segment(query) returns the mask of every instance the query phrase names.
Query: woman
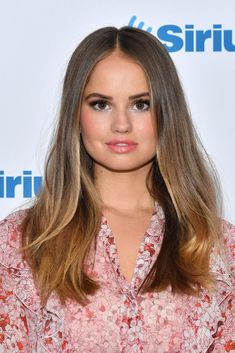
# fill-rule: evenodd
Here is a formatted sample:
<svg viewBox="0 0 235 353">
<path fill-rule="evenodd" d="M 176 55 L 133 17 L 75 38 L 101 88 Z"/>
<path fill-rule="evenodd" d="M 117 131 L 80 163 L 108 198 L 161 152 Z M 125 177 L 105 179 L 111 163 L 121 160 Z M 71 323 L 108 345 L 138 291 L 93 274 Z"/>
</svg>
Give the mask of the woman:
<svg viewBox="0 0 235 353">
<path fill-rule="evenodd" d="M 73 53 L 65 75 L 60 114 L 45 166 L 44 184 L 39 195 L 28 209 L 14 212 L 1 222 L 1 326 L 0 337 L 2 352 L 142 352 L 146 353 L 163 352 L 229 352 L 235 350 L 234 307 L 234 243 L 235 227 L 220 218 L 218 182 L 214 171 L 192 124 L 176 69 L 164 46 L 152 35 L 142 30 L 125 26 L 119 29 L 112 27 L 100 28 L 86 37 Z"/>
</svg>

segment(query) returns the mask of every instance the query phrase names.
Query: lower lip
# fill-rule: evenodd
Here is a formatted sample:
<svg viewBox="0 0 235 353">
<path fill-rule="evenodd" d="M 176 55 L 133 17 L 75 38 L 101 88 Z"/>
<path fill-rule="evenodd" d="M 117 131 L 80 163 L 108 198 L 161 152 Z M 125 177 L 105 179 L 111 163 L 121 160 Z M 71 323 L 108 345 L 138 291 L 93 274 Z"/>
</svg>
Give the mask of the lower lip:
<svg viewBox="0 0 235 353">
<path fill-rule="evenodd" d="M 119 153 L 127 153 L 132 151 L 136 149 L 137 147 L 137 145 L 131 145 L 123 146 L 113 145 L 107 144 L 107 145 L 111 150 L 116 152 Z"/>
</svg>

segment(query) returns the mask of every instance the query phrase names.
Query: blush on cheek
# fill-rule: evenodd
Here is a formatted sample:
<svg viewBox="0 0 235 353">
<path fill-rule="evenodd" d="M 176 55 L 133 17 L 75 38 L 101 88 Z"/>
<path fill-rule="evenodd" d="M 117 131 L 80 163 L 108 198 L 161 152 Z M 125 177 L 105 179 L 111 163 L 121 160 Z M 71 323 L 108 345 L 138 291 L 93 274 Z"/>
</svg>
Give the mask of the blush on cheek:
<svg viewBox="0 0 235 353">
<path fill-rule="evenodd" d="M 92 118 L 92 114 L 88 111 L 83 111 L 81 114 L 80 121 L 80 125 L 82 130 L 85 134 L 90 132 L 91 133 L 93 129 L 94 131 L 95 126 L 94 121 Z"/>
<path fill-rule="evenodd" d="M 107 119 L 105 119 L 97 114 L 88 109 L 84 109 L 81 113 L 80 120 L 80 124 L 83 135 L 86 135 L 87 138 L 93 138 L 98 139 L 96 138 L 101 138 L 106 135 L 110 127 L 110 125 Z"/>
</svg>

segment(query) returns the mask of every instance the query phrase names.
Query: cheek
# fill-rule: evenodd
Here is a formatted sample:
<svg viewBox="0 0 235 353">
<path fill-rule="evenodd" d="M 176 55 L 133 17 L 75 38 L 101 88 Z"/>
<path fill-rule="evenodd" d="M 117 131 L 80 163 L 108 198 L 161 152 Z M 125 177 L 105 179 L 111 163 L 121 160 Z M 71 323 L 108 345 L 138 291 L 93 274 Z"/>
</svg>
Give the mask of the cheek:
<svg viewBox="0 0 235 353">
<path fill-rule="evenodd" d="M 85 144 L 89 143 L 89 145 L 92 145 L 98 141 L 102 141 L 106 137 L 107 133 L 107 127 L 104 120 L 103 120 L 93 112 L 89 110 L 85 110 L 81 112 L 80 123 L 82 133 L 82 137 Z"/>
<path fill-rule="evenodd" d="M 82 111 L 81 114 L 80 120 L 80 124 L 83 135 L 85 135 L 92 134 L 94 129 L 95 124 L 93 119 L 92 118 L 91 113 L 90 115 L 89 111 Z"/>
<path fill-rule="evenodd" d="M 140 135 L 144 138 L 142 139 L 146 139 L 146 137 L 150 139 L 155 139 L 156 141 L 156 135 L 157 137 L 155 122 L 151 119 L 146 119 L 140 124 L 139 124 L 138 128 Z"/>
</svg>

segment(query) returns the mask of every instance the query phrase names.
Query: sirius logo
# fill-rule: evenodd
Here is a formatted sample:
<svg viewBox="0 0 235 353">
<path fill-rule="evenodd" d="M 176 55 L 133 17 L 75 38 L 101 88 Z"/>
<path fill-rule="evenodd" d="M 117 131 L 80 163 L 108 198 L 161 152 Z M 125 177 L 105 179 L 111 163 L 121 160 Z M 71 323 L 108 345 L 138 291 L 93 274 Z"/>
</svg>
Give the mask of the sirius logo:
<svg viewBox="0 0 235 353">
<path fill-rule="evenodd" d="M 211 29 L 203 30 L 195 29 L 193 24 L 186 24 L 183 29 L 180 26 L 172 24 L 168 24 L 162 26 L 157 29 L 156 33 L 154 33 L 152 27 L 147 27 L 146 31 L 151 33 L 155 35 L 163 44 L 169 52 L 175 52 L 179 51 L 183 49 L 187 52 L 204 52 L 206 42 L 210 42 L 211 47 L 213 52 L 220 52 L 224 50 L 230 52 L 235 52 L 235 44 L 233 44 L 233 33 L 231 29 L 223 30 L 221 24 L 213 24 Z M 132 16 L 130 20 L 128 25 L 133 27 L 137 19 L 137 16 Z M 144 23 L 145 22 L 141 21 L 135 26 L 140 29 L 144 29 Z"/>
<path fill-rule="evenodd" d="M 23 170 L 23 175 L 13 176 L 5 176 L 4 170 L 0 170 L 0 198 L 15 198 L 16 187 L 18 192 L 19 187 L 22 191 L 22 196 L 25 198 L 30 198 L 38 194 L 41 188 L 42 184 L 42 177 L 40 176 L 32 176 L 32 171 L 28 170 Z"/>
</svg>

